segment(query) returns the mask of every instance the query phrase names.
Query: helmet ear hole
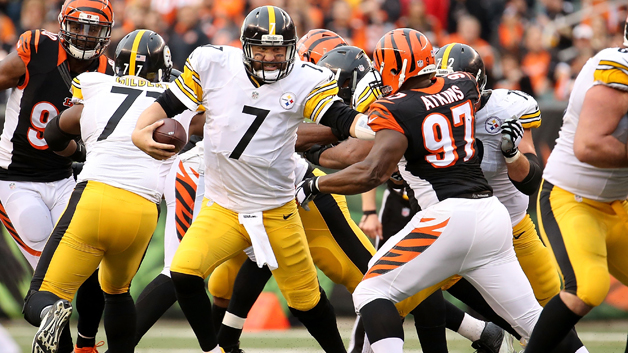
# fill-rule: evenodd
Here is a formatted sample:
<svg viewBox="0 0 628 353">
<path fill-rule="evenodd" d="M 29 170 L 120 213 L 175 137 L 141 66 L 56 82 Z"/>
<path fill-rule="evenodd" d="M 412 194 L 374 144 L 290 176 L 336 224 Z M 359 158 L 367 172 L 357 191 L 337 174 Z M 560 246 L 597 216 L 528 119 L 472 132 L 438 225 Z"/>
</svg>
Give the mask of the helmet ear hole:
<svg viewBox="0 0 628 353">
<path fill-rule="evenodd" d="M 393 69 L 390 70 L 391 75 L 395 76 L 398 75 L 399 72 L 397 71 L 399 70 Z"/>
</svg>

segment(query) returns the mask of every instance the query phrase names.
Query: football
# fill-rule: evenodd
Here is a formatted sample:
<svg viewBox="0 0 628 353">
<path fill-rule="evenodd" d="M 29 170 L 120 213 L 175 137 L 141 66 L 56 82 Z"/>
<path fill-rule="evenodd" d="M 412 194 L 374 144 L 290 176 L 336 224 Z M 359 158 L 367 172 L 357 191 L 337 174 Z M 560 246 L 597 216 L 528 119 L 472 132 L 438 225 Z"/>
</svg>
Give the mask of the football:
<svg viewBox="0 0 628 353">
<path fill-rule="evenodd" d="M 156 142 L 166 144 L 175 145 L 175 152 L 179 152 L 187 142 L 187 134 L 183 126 L 177 121 L 171 118 L 163 119 L 164 124 L 155 129 L 153 133 L 153 138 Z"/>
</svg>

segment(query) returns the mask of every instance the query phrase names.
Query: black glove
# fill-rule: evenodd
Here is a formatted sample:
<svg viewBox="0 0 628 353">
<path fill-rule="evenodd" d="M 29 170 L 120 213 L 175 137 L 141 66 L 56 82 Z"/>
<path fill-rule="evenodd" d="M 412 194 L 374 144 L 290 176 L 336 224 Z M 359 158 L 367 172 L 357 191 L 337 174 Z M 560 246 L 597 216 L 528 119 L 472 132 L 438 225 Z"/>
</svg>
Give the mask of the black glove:
<svg viewBox="0 0 628 353">
<path fill-rule="evenodd" d="M 318 177 L 313 177 L 311 178 L 307 178 L 297 185 L 296 189 L 295 198 L 297 202 L 301 207 L 307 211 L 311 211 L 310 210 L 308 203 L 314 199 L 316 195 L 320 193 L 319 189 L 317 187 L 317 183 Z"/>
<path fill-rule="evenodd" d="M 72 165 L 72 170 L 73 176 L 76 182 L 78 176 L 82 170 L 83 168 L 84 163 L 80 162 L 73 162 Z"/>
<path fill-rule="evenodd" d="M 323 152 L 328 149 L 334 147 L 334 145 L 330 144 L 322 146 L 320 145 L 314 145 L 308 150 L 304 153 L 304 157 L 310 162 L 316 165 L 320 165 L 320 157 Z"/>
<path fill-rule="evenodd" d="M 86 150 L 85 146 L 83 142 L 80 138 L 76 138 L 75 141 L 77 146 L 76 150 L 69 158 L 76 162 L 85 162 L 86 158 Z"/>
<path fill-rule="evenodd" d="M 502 123 L 501 128 L 501 150 L 503 155 L 507 158 L 512 158 L 517 154 L 518 150 L 518 146 L 522 139 L 524 133 L 524 129 L 518 119 L 507 119 Z"/>
</svg>

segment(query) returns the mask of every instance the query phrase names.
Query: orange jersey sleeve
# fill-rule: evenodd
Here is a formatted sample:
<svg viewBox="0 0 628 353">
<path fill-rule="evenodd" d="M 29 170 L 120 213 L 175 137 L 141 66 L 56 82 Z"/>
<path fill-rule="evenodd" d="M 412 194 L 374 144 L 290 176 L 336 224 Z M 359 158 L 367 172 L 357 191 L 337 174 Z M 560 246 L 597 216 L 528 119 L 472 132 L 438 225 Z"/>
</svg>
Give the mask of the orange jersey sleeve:
<svg viewBox="0 0 628 353">
<path fill-rule="evenodd" d="M 391 105 L 395 103 L 387 101 L 383 101 L 379 100 L 370 105 L 368 113 L 368 124 L 371 129 L 375 132 L 385 129 L 395 130 L 405 135 L 403 128 L 401 127 L 388 108 L 387 105 Z"/>
</svg>

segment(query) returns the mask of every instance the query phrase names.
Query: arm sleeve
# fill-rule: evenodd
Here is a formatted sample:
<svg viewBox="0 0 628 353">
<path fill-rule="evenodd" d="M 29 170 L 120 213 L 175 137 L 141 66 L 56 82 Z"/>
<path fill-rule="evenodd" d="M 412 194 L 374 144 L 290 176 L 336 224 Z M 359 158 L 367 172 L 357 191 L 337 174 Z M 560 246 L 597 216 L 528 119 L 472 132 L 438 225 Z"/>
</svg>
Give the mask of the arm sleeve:
<svg viewBox="0 0 628 353">
<path fill-rule="evenodd" d="M 78 137 L 79 135 L 68 134 L 62 130 L 59 125 L 59 120 L 61 113 L 53 118 L 49 121 L 44 132 L 44 137 L 47 143 L 49 148 L 53 151 L 62 151 L 69 145 L 70 141 Z"/>
<path fill-rule="evenodd" d="M 334 101 L 328 108 L 322 117 L 317 121 L 321 124 L 331 127 L 334 134 L 340 140 L 344 140 L 350 136 L 350 128 L 355 118 L 359 113 L 342 102 L 340 101 Z"/>
<path fill-rule="evenodd" d="M 529 172 L 527 176 L 521 182 L 517 182 L 510 179 L 513 184 L 518 190 L 527 195 L 531 195 L 535 193 L 539 186 L 541 182 L 542 176 L 542 169 L 538 158 L 535 154 L 531 153 L 527 153 L 524 155 L 528 158 L 530 166 Z"/>
<path fill-rule="evenodd" d="M 158 97 L 156 101 L 164 110 L 169 118 L 171 118 L 183 112 L 188 109 L 177 97 L 170 89 L 167 89 Z"/>
</svg>

